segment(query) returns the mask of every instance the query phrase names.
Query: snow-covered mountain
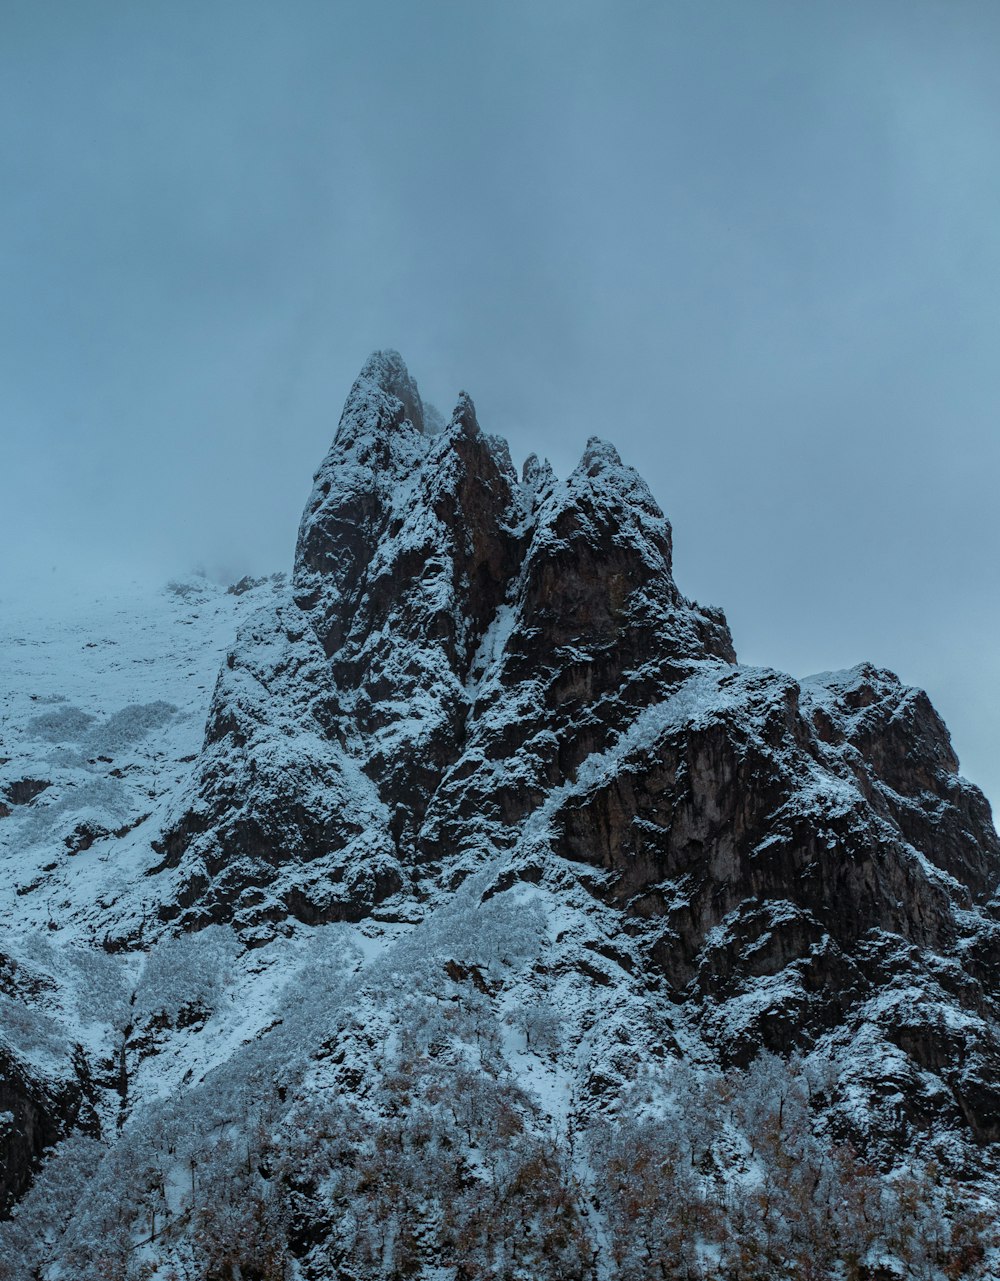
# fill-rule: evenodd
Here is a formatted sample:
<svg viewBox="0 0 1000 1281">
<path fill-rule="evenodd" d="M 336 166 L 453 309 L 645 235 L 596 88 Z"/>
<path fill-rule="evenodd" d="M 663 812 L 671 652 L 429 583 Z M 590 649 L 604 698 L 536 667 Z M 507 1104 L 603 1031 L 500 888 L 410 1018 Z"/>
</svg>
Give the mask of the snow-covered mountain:
<svg viewBox="0 0 1000 1281">
<path fill-rule="evenodd" d="M 199 579 L 99 602 L 50 602 L 48 616 L 5 614 L 0 830 L 4 936 L 0 949 L 0 1191 L 9 1210 L 0 1265 L 15 1277 L 789 1277 L 993 1276 L 1000 1131 L 1000 846 L 983 795 L 960 776 L 947 731 L 924 694 L 869 666 L 804 679 L 738 664 L 723 613 L 684 599 L 672 580 L 670 525 L 639 476 L 597 439 L 564 482 L 533 457 L 517 477 L 504 442 L 483 432 L 464 392 L 447 426 L 428 413 L 400 357 L 377 353 L 357 379 L 302 518 L 293 573 L 223 591 Z"/>
</svg>

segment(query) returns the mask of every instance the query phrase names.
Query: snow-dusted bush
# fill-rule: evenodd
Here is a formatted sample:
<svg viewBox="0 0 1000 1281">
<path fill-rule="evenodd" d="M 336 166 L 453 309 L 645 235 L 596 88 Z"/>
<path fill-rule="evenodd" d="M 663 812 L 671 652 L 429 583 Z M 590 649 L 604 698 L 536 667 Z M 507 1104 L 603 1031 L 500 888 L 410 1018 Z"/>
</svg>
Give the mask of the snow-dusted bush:
<svg viewBox="0 0 1000 1281">
<path fill-rule="evenodd" d="M 68 1057 L 69 1045 L 65 1030 L 60 1023 L 41 1010 L 0 993 L 0 1048 L 7 1049 L 20 1058 L 39 1063 L 44 1070 L 54 1064 L 59 1065 Z"/>
<path fill-rule="evenodd" d="M 170 721 L 177 711 L 176 705 L 160 700 L 151 703 L 127 705 L 92 727 L 87 735 L 87 745 L 91 750 L 115 753 L 138 741 L 154 730 L 158 729 Z"/>
<path fill-rule="evenodd" d="M 182 1021 L 192 1022 L 207 1017 L 215 1007 L 231 975 L 231 968 L 239 951 L 234 932 L 229 927 L 211 926 L 196 933 L 163 938 L 149 951 L 135 991 L 133 1017 L 137 1025 L 151 1019 L 172 1025 Z"/>
</svg>

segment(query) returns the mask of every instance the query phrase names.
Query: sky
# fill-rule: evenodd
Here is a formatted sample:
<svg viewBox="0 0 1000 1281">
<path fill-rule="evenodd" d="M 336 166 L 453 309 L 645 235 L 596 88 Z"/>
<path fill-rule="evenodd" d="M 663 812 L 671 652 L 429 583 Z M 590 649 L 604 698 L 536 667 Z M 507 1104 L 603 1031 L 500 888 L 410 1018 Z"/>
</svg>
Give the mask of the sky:
<svg viewBox="0 0 1000 1281">
<path fill-rule="evenodd" d="M 483 428 L 508 436 L 516 460 L 537 450 L 565 475 L 592 433 L 611 440 L 643 474 L 674 524 L 676 580 L 687 595 L 726 607 L 740 658 L 801 674 L 873 660 L 927 690 L 948 723 L 965 773 L 1000 802 L 1000 430 L 1000 6 L 993 0 L 754 0 L 440 0 L 150 0 L 146 3 L 4 0 L 0 15 L 0 582 L 124 572 L 166 577 L 198 567 L 219 578 L 289 567 L 300 513 L 352 380 L 371 349 L 398 347 L 428 399 L 448 413 L 460 387 L 474 396 Z"/>
</svg>

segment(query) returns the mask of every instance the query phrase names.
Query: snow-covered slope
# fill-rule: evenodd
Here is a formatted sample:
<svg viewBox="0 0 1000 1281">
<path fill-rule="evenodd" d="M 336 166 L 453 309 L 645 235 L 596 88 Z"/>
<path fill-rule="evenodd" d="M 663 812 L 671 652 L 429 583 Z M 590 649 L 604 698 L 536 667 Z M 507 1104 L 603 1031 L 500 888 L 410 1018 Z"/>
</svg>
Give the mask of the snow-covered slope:
<svg viewBox="0 0 1000 1281">
<path fill-rule="evenodd" d="M 3 763 L 0 767 L 0 791 L 6 813 L 0 825 L 0 904 L 10 926 L 30 932 L 45 929 L 77 942 L 93 942 L 99 925 L 121 919 L 141 918 L 142 878 L 153 861 L 149 849 L 162 825 L 163 809 L 187 778 L 202 746 L 206 713 L 219 666 L 241 618 L 281 589 L 280 580 L 269 580 L 238 596 L 197 577 L 157 589 L 132 582 L 85 588 L 69 584 L 53 596 L 5 600 L 0 621 L 0 647 L 4 656 L 0 706 Z"/>
<path fill-rule="evenodd" d="M 305 509 L 291 582 L 275 577 L 230 594 L 201 580 L 5 613 L 0 894 L 3 906 L 0 1118 L 6 1200 L 21 1198 L 41 1152 L 53 1151 L 5 1233 L 16 1276 L 525 1276 L 762 1276 L 990 1275 L 989 1231 L 1000 1129 L 1000 849 L 984 797 L 961 778 L 946 730 L 923 694 L 868 666 L 805 680 L 738 665 L 722 612 L 684 600 L 672 580 L 670 527 L 641 479 L 599 440 L 564 482 L 533 458 L 517 476 L 503 442 L 482 432 L 464 392 L 447 427 L 426 431 L 418 389 L 396 353 L 377 353 L 361 372 Z"/>
</svg>

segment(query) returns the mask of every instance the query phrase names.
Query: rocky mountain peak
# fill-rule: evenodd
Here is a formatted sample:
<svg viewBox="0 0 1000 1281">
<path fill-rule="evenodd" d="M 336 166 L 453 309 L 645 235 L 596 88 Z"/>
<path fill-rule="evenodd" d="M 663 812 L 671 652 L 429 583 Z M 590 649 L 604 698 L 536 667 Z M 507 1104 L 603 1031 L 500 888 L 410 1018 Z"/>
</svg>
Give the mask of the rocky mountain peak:
<svg viewBox="0 0 1000 1281">
<path fill-rule="evenodd" d="M 592 478 L 598 477 L 605 468 L 620 468 L 623 464 L 616 447 L 596 436 L 590 436 L 588 440 L 579 468 Z"/>
<path fill-rule="evenodd" d="M 365 373 L 349 397 L 344 421 L 303 518 L 296 563 L 295 604 L 258 621 L 236 646 L 235 665 L 267 663 L 266 697 L 254 701 L 255 733 L 273 721 L 273 691 L 280 685 L 283 720 L 293 705 L 310 756 L 310 782 L 289 825 L 287 770 L 271 764 L 266 739 L 256 751 L 252 811 L 231 778 L 246 767 L 248 706 L 223 673 L 194 806 L 166 842 L 186 879 L 174 898 L 183 919 L 258 922 L 364 915 L 394 896 L 434 894 L 492 858 L 532 858 L 535 876 L 565 864 L 623 913 L 623 925 L 679 999 L 708 1000 L 705 1017 L 726 1030 L 729 1054 L 763 1043 L 776 1049 L 835 1027 L 872 992 L 873 956 L 889 975 L 915 948 L 962 954 L 973 984 L 997 951 L 997 928 L 967 914 L 997 887 L 1000 851 L 982 794 L 959 777 L 947 733 L 924 695 L 869 667 L 799 682 L 775 672 L 738 667 L 723 614 L 685 601 L 672 578 L 672 528 L 642 479 L 610 445 L 594 437 L 565 482 L 530 458 L 519 486 L 505 448 L 479 430 L 471 400 L 463 393 L 448 430 L 431 439 L 401 431 L 379 449 L 362 444 L 381 433 L 381 413 L 399 419 L 401 402 Z M 786 995 L 771 1009 L 748 1007 L 740 994 L 763 974 L 782 975 Z M 224 870 L 250 850 L 267 851 L 250 900 Z M 374 365 L 400 383 L 402 365 Z"/>
<path fill-rule="evenodd" d="M 522 484 L 535 492 L 551 487 L 554 483 L 555 479 L 553 470 L 548 460 L 540 461 L 537 455 L 533 453 L 526 458 L 522 468 Z"/>
<path fill-rule="evenodd" d="M 463 431 L 470 436 L 478 435 L 480 430 L 473 401 L 466 391 L 460 391 L 458 400 L 452 416 L 451 425 Z"/>
<path fill-rule="evenodd" d="M 9 1027 L 27 1029 L 22 1053 L 0 1049 L 1 1152 L 12 1168 L 0 1197 L 21 1196 L 40 1151 L 69 1130 L 120 1133 L 121 1153 L 141 1153 L 142 1188 L 171 1187 L 173 1226 L 179 1241 L 206 1185 L 182 1100 L 198 1063 L 206 1112 L 234 1136 L 250 1190 L 287 1198 L 279 1216 L 316 1278 L 349 1274 L 321 1253 L 347 1195 L 356 1222 L 372 1211 L 365 1190 L 389 1185 L 384 1154 L 408 1151 L 424 1174 L 432 1116 L 461 1201 L 490 1164 L 463 1156 L 460 1144 L 530 1143 L 523 1186 L 533 1188 L 569 1134 L 567 1206 L 608 1175 L 580 1218 L 596 1223 L 621 1193 L 617 1241 L 632 1239 L 636 1187 L 682 1169 L 712 1219 L 756 1240 L 730 1193 L 788 1176 L 785 1220 L 808 1223 L 800 1271 L 788 1271 L 788 1250 L 759 1254 L 753 1275 L 843 1275 L 847 1250 L 817 1273 L 811 1261 L 852 1198 L 874 1278 L 896 1227 L 868 1234 L 872 1204 L 893 1204 L 883 1173 L 902 1163 L 901 1206 L 916 1158 L 929 1162 L 923 1203 L 957 1222 L 940 1171 L 996 1189 L 1000 1117 L 1000 845 L 985 797 L 961 775 L 948 732 L 926 695 L 872 664 L 803 678 L 738 663 L 723 611 L 685 599 L 673 579 L 671 525 L 640 475 L 597 437 L 565 480 L 532 455 L 517 478 L 506 443 L 482 429 L 464 391 L 449 424 L 423 412 L 417 387 L 397 353 L 379 352 L 357 378 L 302 515 L 292 579 L 239 585 L 239 629 L 217 674 L 200 753 L 178 752 L 167 773 L 155 735 L 179 710 L 161 698 L 99 721 L 55 695 L 42 713 L 25 695 L 24 734 L 39 758 L 0 762 L 0 814 L 13 867 L 26 843 L 38 856 L 6 900 L 57 936 L 64 911 L 97 947 L 66 963 L 32 940 L 16 965 L 0 956 L 0 997 Z M 93 1005 L 51 1082 L 53 1027 L 91 986 L 102 1002 L 150 947 L 139 987 L 116 999 L 117 1049 L 89 1051 Z M 169 1093 L 176 1115 L 164 1159 L 190 1162 L 156 1185 L 148 1145 L 159 1143 L 155 1109 Z M 246 1132 L 247 1100 L 268 1097 L 274 1126 L 261 1147 Z M 744 1273 L 728 1228 L 719 1241 L 714 1281 Z M 180 632 L 196 624 L 204 593 L 179 584 Z M 530 1275 L 592 1277 L 606 1223 L 578 1266 Z M 103 1167 L 111 1223 L 122 1196 L 115 1147 Z M 330 1134 L 324 1175 L 300 1139 Z M 427 1185 L 417 1180 L 412 1221 L 429 1230 Z M 458 1123 L 501 1089 L 493 1120 Z M 648 1231 L 629 1276 L 649 1275 Z M 432 1266 L 450 1250 L 449 1204 Z M 50 1014 L 25 1022 L 23 993 Z M 677 1189 L 660 1189 L 648 1204 L 674 1206 Z M 85 804 L 59 791 L 79 775 Z M 374 1166 L 358 1171 L 373 1126 Z M 844 1181 L 817 1193 L 835 1167 Z"/>
<path fill-rule="evenodd" d="M 466 850 L 473 859 L 517 843 L 520 826 L 567 770 L 614 742 L 647 699 L 666 693 L 699 662 L 735 660 L 724 617 L 683 600 L 671 576 L 671 528 L 642 480 L 607 443 L 591 439 L 581 462 L 564 483 L 530 460 L 519 484 L 505 441 L 481 432 L 472 399 L 463 391 L 448 429 L 428 438 L 417 429 L 419 394 L 399 355 L 379 352 L 368 361 L 347 399 L 339 430 L 319 471 L 300 527 L 290 603 L 255 622 L 254 636 L 241 638 L 216 693 L 207 736 L 212 759 L 239 742 L 241 761 L 253 736 L 233 729 L 246 705 L 246 683 L 230 676 L 255 657 L 268 634 L 267 656 L 321 738 L 339 746 L 312 769 L 332 797 L 344 789 L 333 781 L 348 765 L 368 779 L 364 816 L 354 824 L 392 860 L 393 871 L 377 884 L 393 891 Z M 198 789 L 210 811 L 224 792 L 226 816 L 201 833 L 201 803 L 181 819 L 166 843 L 171 863 L 194 860 L 198 873 L 176 897 L 215 917 L 232 909 L 212 905 L 221 884 L 228 902 L 232 876 L 208 877 L 214 888 L 204 898 L 204 865 L 223 867 L 249 843 L 272 847 L 274 803 L 259 804 L 268 765 L 258 757 L 251 837 L 246 836 L 244 798 L 216 776 L 219 764 L 206 769 Z M 313 872 L 350 845 L 324 820 L 322 841 L 308 822 L 285 854 L 310 847 Z M 363 911 L 327 884 L 321 898 L 340 907 L 322 908 L 298 888 L 277 912 Z M 234 804 L 240 816 L 234 837 L 226 836 Z M 266 725 L 272 716 L 261 703 L 253 719 Z M 509 776 L 497 778 L 497 763 L 506 757 Z"/>
<path fill-rule="evenodd" d="M 423 406 L 417 386 L 399 353 L 393 350 L 381 350 L 372 354 L 365 363 L 347 398 L 336 438 L 343 444 L 349 438 L 369 432 L 381 432 L 408 422 L 420 432 L 424 430 Z"/>
</svg>

